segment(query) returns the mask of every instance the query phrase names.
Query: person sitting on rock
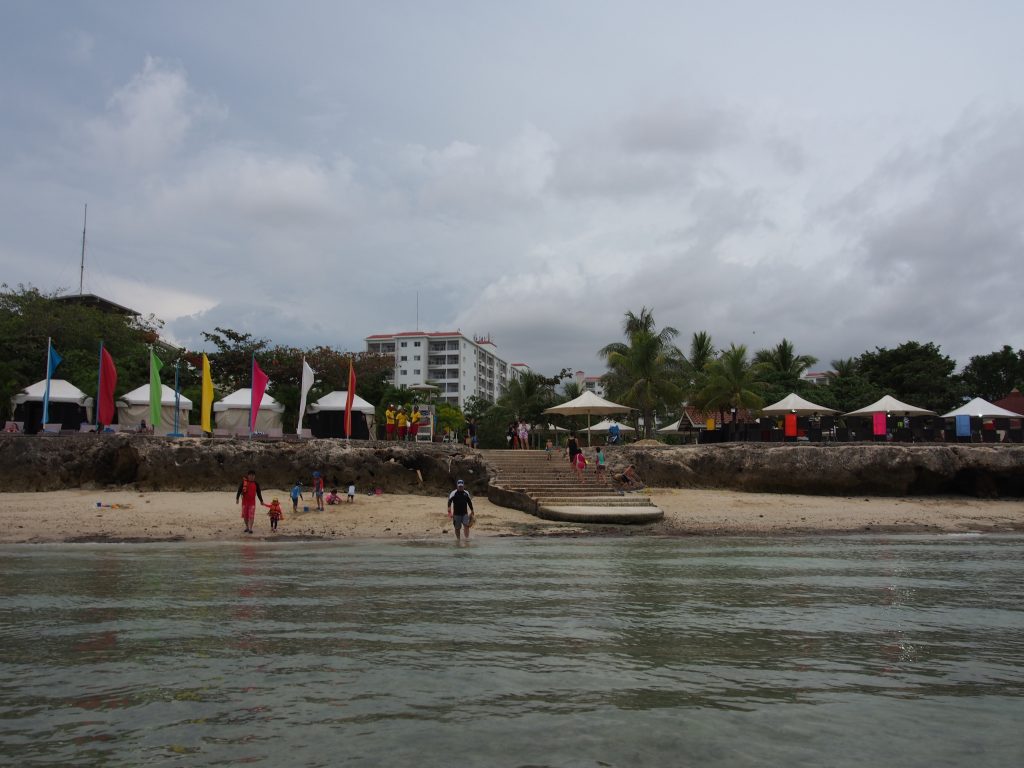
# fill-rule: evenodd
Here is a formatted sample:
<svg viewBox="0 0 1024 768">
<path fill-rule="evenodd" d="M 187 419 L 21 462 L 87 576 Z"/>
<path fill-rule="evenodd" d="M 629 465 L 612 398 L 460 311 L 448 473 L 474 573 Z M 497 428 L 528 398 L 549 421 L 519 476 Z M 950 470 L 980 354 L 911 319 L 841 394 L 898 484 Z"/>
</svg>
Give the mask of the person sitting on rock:
<svg viewBox="0 0 1024 768">
<path fill-rule="evenodd" d="M 638 475 L 634 465 L 629 464 L 623 472 L 613 476 L 613 480 L 619 485 L 622 490 L 631 491 L 643 489 L 645 487 L 643 482 Z"/>
</svg>

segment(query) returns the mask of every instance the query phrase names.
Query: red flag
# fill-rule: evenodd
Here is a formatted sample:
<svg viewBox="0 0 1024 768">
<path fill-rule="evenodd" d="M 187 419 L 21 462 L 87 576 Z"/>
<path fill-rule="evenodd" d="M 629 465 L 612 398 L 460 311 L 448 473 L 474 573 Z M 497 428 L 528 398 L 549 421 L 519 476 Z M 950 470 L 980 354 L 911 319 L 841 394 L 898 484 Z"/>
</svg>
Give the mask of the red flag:
<svg viewBox="0 0 1024 768">
<path fill-rule="evenodd" d="M 350 358 L 350 366 L 347 395 L 346 399 L 345 422 L 345 434 L 347 439 L 351 436 L 352 426 L 352 412 L 354 400 L 356 384 L 356 377 L 354 371 L 353 361 Z"/>
<path fill-rule="evenodd" d="M 250 425 L 250 432 L 256 432 L 255 428 L 258 412 L 270 378 L 264 373 L 253 357 L 252 370 L 251 402 Z"/>
<path fill-rule="evenodd" d="M 100 381 L 98 394 L 97 413 L 98 423 L 108 425 L 113 422 L 115 410 L 114 399 L 114 393 L 117 381 L 117 371 L 113 360 L 105 348 L 101 348 Z"/>
</svg>

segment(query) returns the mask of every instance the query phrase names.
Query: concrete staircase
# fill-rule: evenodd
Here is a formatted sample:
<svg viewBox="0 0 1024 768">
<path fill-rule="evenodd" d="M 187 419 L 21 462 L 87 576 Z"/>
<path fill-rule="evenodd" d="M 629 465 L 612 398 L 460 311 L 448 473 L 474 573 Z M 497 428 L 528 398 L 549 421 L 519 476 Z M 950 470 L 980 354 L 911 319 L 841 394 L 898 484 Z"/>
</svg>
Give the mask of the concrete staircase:
<svg viewBox="0 0 1024 768">
<path fill-rule="evenodd" d="M 664 513 L 643 493 L 621 494 L 606 477 L 607 482 L 598 481 L 591 451 L 588 456 L 590 463 L 584 472 L 584 482 L 580 483 L 566 459 L 557 451 L 549 458 L 544 450 L 484 450 L 479 452 L 492 474 L 487 496 L 493 503 L 522 510 L 544 519 L 577 522 L 604 523 L 644 523 L 661 519 Z"/>
</svg>

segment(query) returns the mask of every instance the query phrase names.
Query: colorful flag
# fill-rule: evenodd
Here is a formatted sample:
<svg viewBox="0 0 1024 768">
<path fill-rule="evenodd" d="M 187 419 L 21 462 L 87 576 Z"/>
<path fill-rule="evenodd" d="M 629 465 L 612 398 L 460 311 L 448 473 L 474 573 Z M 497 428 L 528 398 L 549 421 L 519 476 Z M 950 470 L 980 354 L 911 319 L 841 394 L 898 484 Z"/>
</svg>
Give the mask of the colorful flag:
<svg viewBox="0 0 1024 768">
<path fill-rule="evenodd" d="M 52 346 L 52 339 L 48 338 L 47 367 L 46 383 L 44 392 L 42 421 L 44 425 L 48 422 L 49 416 L 48 410 L 50 390 L 50 383 L 55 370 L 62 360 L 62 358 Z"/>
<path fill-rule="evenodd" d="M 887 413 L 877 412 L 873 414 L 873 432 L 874 436 L 883 436 L 887 435 Z"/>
<path fill-rule="evenodd" d="M 201 429 L 206 433 L 212 432 L 211 417 L 211 413 L 214 396 L 214 391 L 210 366 L 210 363 L 206 354 L 202 355 L 202 394 L 201 417 Z"/>
<path fill-rule="evenodd" d="M 150 403 L 150 419 L 151 425 L 155 432 L 160 426 L 162 419 L 162 383 L 160 377 L 160 372 L 163 366 L 162 361 L 156 357 L 154 350 L 151 347 L 150 362 L 149 391 Z"/>
<path fill-rule="evenodd" d="M 302 434 L 302 423 L 305 411 L 307 395 L 314 382 L 314 371 L 303 358 L 302 365 L 302 369 L 299 411 L 296 432 L 297 436 Z"/>
<path fill-rule="evenodd" d="M 350 438 L 352 430 L 352 414 L 356 385 L 356 377 L 354 371 L 353 361 L 350 358 L 350 367 L 348 383 L 348 388 L 346 400 L 345 419 L 345 431 L 346 439 Z"/>
<path fill-rule="evenodd" d="M 117 380 L 117 371 L 111 356 L 101 343 L 100 352 L 100 371 L 98 393 L 97 413 L 98 423 L 105 426 L 113 423 L 115 411 L 114 396 Z"/>
<path fill-rule="evenodd" d="M 256 431 L 255 427 L 260 406 L 270 378 L 264 373 L 253 356 L 252 368 L 251 404 L 250 419 L 250 434 Z"/>
</svg>

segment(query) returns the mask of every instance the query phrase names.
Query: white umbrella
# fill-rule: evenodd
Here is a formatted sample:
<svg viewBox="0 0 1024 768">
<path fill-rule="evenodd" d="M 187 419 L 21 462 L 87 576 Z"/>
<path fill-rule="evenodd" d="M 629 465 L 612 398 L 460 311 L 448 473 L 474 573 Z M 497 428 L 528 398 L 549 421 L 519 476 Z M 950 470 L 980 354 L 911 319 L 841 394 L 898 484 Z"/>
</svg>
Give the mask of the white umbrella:
<svg viewBox="0 0 1024 768">
<path fill-rule="evenodd" d="M 791 393 L 783 399 L 771 405 L 765 407 L 761 409 L 762 413 L 767 414 L 786 414 L 793 413 L 800 416 L 813 415 L 821 413 L 837 413 L 837 410 L 818 405 L 806 400 L 795 393 Z"/>
<path fill-rule="evenodd" d="M 617 423 L 622 432 L 635 432 L 636 430 L 632 427 L 617 422 L 613 420 L 606 419 L 582 431 L 595 434 L 608 432 L 610 427 L 613 423 Z"/>
<path fill-rule="evenodd" d="M 874 403 L 852 412 L 844 414 L 848 416 L 864 416 L 882 412 L 895 415 L 913 416 L 918 415 L 936 415 L 934 411 L 920 408 L 907 404 L 897 400 L 891 396 L 886 395 Z"/>
<path fill-rule="evenodd" d="M 962 406 L 950 412 L 942 415 L 945 418 L 953 418 L 957 416 L 963 415 L 982 418 L 1007 418 L 1020 419 L 1022 415 L 1000 407 L 979 397 L 974 399 Z"/>
<path fill-rule="evenodd" d="M 543 413 L 569 416 L 586 415 L 589 429 L 591 415 L 608 415 L 618 413 L 626 413 L 634 409 L 627 406 L 617 404 L 600 397 L 588 390 L 578 397 L 568 402 L 546 409 Z M 590 435 L 588 431 L 588 446 L 590 442 Z"/>
<path fill-rule="evenodd" d="M 683 419 L 680 419 L 668 425 L 657 430 L 658 433 L 674 433 L 679 431 L 679 427 Z"/>
</svg>

